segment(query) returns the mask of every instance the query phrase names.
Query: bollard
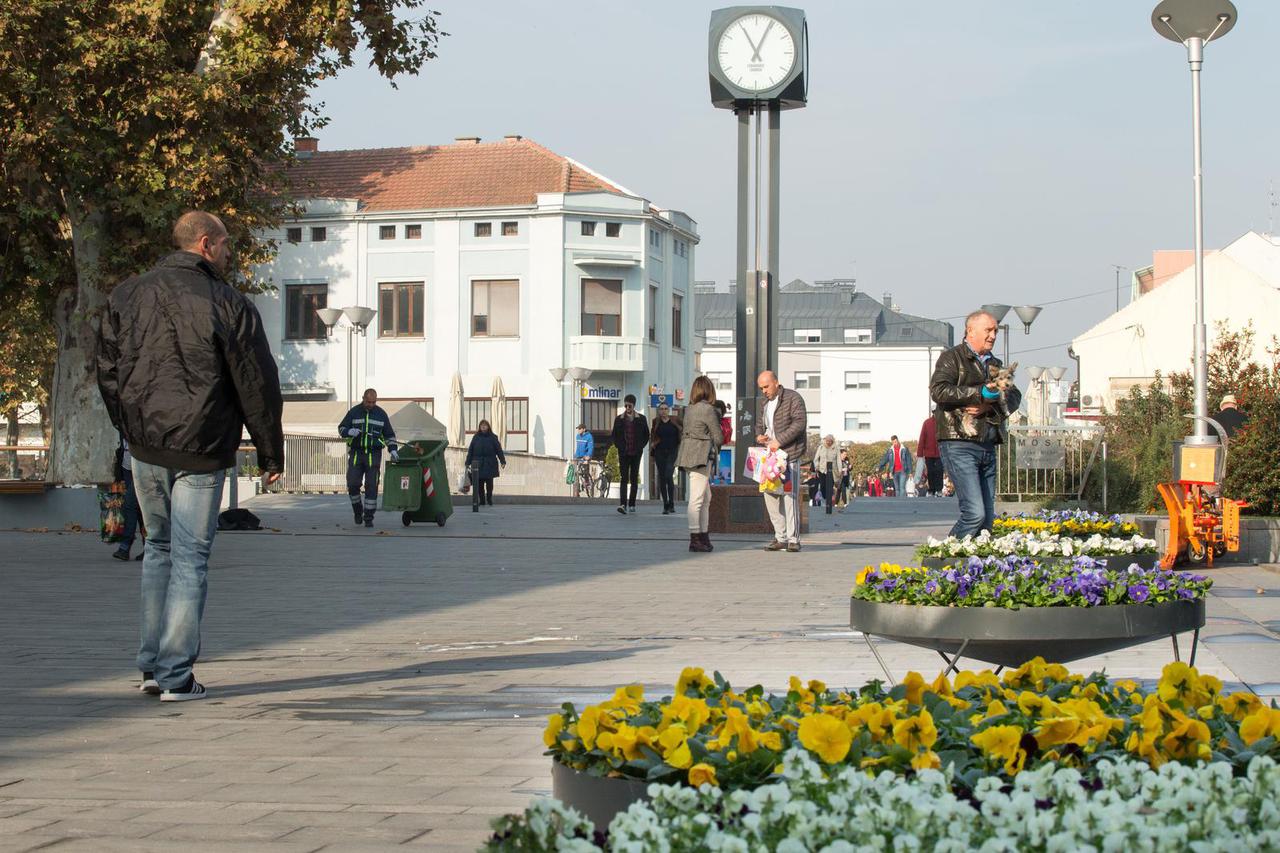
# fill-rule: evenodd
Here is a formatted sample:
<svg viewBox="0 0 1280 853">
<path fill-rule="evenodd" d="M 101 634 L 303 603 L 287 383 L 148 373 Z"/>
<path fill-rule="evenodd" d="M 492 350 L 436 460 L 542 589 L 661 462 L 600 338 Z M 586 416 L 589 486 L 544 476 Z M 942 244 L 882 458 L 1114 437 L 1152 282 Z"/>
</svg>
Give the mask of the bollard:
<svg viewBox="0 0 1280 853">
<path fill-rule="evenodd" d="M 468 471 L 471 484 L 472 498 L 472 512 L 480 512 L 480 486 L 478 474 L 478 465 L 473 462 Z"/>
</svg>

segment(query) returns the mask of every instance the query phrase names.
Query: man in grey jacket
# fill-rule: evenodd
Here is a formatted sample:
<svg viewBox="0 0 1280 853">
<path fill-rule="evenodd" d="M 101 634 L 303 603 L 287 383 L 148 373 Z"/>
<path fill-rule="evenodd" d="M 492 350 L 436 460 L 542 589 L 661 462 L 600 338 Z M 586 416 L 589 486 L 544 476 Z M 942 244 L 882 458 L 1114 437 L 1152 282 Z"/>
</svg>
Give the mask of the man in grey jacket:
<svg viewBox="0 0 1280 853">
<path fill-rule="evenodd" d="M 776 537 L 764 550 L 796 552 L 800 551 L 799 532 L 799 468 L 807 453 L 807 413 L 803 398 L 795 391 L 782 387 L 773 371 L 765 370 L 757 378 L 757 387 L 765 399 L 757 414 L 757 423 L 763 426 L 765 431 L 756 436 L 757 443 L 772 451 L 783 449 L 787 454 L 787 468 L 784 491 L 780 494 L 762 493 Z"/>
</svg>

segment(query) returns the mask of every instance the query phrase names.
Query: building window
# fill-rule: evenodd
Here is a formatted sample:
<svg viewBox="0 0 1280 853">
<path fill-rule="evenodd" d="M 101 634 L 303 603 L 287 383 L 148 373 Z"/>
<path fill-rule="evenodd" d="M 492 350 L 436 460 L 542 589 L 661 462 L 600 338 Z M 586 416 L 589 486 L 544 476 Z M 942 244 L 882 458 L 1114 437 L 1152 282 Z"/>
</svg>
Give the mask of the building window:
<svg viewBox="0 0 1280 853">
<path fill-rule="evenodd" d="M 583 400 L 581 404 L 582 419 L 581 423 L 585 424 L 588 430 L 595 439 L 595 447 L 594 458 L 603 459 L 611 442 L 611 434 L 614 421 L 618 411 L 616 402 L 605 400 Z"/>
<path fill-rule="evenodd" d="M 424 284 L 420 281 L 406 283 L 385 283 L 379 285 L 379 337 L 423 337 L 424 297 Z"/>
<path fill-rule="evenodd" d="M 581 335 L 619 336 L 621 331 L 622 279 L 582 279 L 582 290 Z"/>
<path fill-rule="evenodd" d="M 655 229 L 651 229 L 649 233 L 649 243 L 652 248 L 661 252 L 663 239 L 662 233 Z"/>
<path fill-rule="evenodd" d="M 673 239 L 673 253 L 681 257 L 687 257 L 688 242 L 680 239 Z"/>
<path fill-rule="evenodd" d="M 327 307 L 327 284 L 294 284 L 285 286 L 286 320 L 286 340 L 323 340 L 326 336 L 326 328 L 315 311 Z"/>
<path fill-rule="evenodd" d="M 518 280 L 480 280 L 472 282 L 472 337 L 517 337 L 519 333 L 520 296 Z"/>
<path fill-rule="evenodd" d="M 658 307 L 659 287 L 650 284 L 648 292 L 649 299 L 648 306 L 648 340 L 653 343 L 657 343 L 657 325 Z"/>
<path fill-rule="evenodd" d="M 709 372 L 705 374 L 713 383 L 717 391 L 733 391 L 733 372 Z"/>
<path fill-rule="evenodd" d="M 914 337 L 914 328 L 911 326 L 903 326 L 900 330 L 900 337 L 905 338 Z"/>
<path fill-rule="evenodd" d="M 807 410 L 807 428 L 809 431 L 820 432 L 821 428 L 821 412 L 814 410 Z"/>
<path fill-rule="evenodd" d="M 381 225 L 379 228 L 379 240 L 394 240 L 396 237 L 396 233 L 397 229 L 395 225 Z"/>
<path fill-rule="evenodd" d="M 327 227 L 312 227 L 310 230 L 311 242 L 325 242 L 327 239 Z"/>
<path fill-rule="evenodd" d="M 489 237 L 492 235 L 492 223 L 488 222 L 476 222 L 474 225 L 474 236 L 478 238 Z"/>
<path fill-rule="evenodd" d="M 870 422 L 870 412 L 845 412 L 844 418 L 845 426 L 845 430 L 854 432 L 863 431 L 869 431 L 871 427 Z"/>
<path fill-rule="evenodd" d="M 846 344 L 855 343 L 871 343 L 873 339 L 872 331 L 869 329 L 858 329 L 846 328 L 844 331 L 844 341 Z"/>
<path fill-rule="evenodd" d="M 821 388 L 821 374 L 817 372 L 796 372 L 794 375 L 794 389 L 799 390 L 815 390 Z"/>
<path fill-rule="evenodd" d="M 288 243 L 293 244 L 298 244 L 302 242 L 302 227 L 290 227 L 286 229 L 286 238 Z"/>
<path fill-rule="evenodd" d="M 672 347 L 678 349 L 683 347 L 682 328 L 682 310 L 683 296 L 679 294 L 673 294 L 672 299 Z"/>
<path fill-rule="evenodd" d="M 871 388 L 871 371 L 846 371 L 844 381 L 846 390 L 857 389 L 863 390 Z"/>
<path fill-rule="evenodd" d="M 595 235 L 595 232 L 597 223 L 594 221 L 583 221 L 580 223 L 581 227 L 581 235 L 590 237 Z"/>
<path fill-rule="evenodd" d="M 503 237 L 514 236 L 518 236 L 518 222 L 514 221 L 503 221 L 501 227 L 501 232 Z"/>
<path fill-rule="evenodd" d="M 704 334 L 706 343 L 710 345 L 733 345 L 733 329 L 709 329 L 705 330 Z"/>
<path fill-rule="evenodd" d="M 465 434 L 474 435 L 478 430 L 480 420 L 490 420 L 492 425 L 492 397 L 464 397 L 463 402 L 463 419 Z"/>
<path fill-rule="evenodd" d="M 408 240 L 417 240 L 422 238 L 422 224 L 410 224 L 405 226 L 405 232 L 404 237 Z"/>
<path fill-rule="evenodd" d="M 821 343 L 821 330 L 817 329 L 796 329 L 794 332 L 794 343 Z"/>
<path fill-rule="evenodd" d="M 527 452 L 529 448 L 529 429 L 528 425 L 529 401 L 527 397 L 506 399 L 505 414 L 506 442 L 503 449 L 507 451 Z"/>
<path fill-rule="evenodd" d="M 617 238 L 621 236 L 621 232 L 622 224 L 619 222 L 606 222 L 606 237 L 613 238 Z"/>
</svg>

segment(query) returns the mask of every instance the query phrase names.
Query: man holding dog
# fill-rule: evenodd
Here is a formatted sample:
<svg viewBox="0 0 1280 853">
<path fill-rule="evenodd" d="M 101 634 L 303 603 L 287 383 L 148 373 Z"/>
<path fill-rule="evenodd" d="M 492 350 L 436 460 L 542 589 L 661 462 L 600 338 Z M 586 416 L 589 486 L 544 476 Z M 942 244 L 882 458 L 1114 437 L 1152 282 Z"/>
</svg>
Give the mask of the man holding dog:
<svg viewBox="0 0 1280 853">
<path fill-rule="evenodd" d="M 1012 384 L 1004 391 L 998 390 L 992 378 L 1004 365 L 993 353 L 999 325 L 990 313 L 980 310 L 967 315 L 964 342 L 940 354 L 930 382 L 930 394 L 937 407 L 935 413 L 937 440 L 944 467 L 953 482 L 960 505 L 960 517 L 951 530 L 951 535 L 962 537 L 991 529 L 993 523 L 997 468 L 996 447 L 1004 441 L 1009 413 L 1017 410 L 1022 395 Z"/>
</svg>

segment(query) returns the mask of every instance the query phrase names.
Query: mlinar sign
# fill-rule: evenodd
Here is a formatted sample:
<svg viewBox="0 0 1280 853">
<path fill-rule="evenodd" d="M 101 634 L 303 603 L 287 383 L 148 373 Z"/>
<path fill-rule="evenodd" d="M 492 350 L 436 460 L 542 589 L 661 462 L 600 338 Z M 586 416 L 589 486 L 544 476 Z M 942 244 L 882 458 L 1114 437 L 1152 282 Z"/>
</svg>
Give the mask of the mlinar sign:
<svg viewBox="0 0 1280 853">
<path fill-rule="evenodd" d="M 617 401 L 622 398 L 622 394 L 621 389 L 589 386 L 582 387 L 582 398 L 590 400 L 610 400 Z"/>
</svg>

